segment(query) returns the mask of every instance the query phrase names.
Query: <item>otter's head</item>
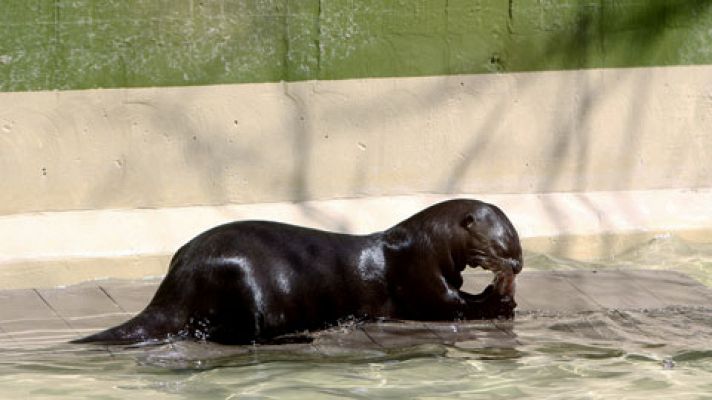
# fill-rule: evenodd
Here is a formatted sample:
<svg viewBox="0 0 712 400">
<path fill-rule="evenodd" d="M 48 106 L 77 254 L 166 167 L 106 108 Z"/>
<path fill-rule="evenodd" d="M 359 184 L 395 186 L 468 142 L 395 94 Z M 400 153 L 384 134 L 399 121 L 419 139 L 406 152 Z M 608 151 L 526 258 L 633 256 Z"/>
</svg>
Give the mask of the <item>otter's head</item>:
<svg viewBox="0 0 712 400">
<path fill-rule="evenodd" d="M 481 202 L 474 202 L 474 204 L 462 219 L 460 228 L 464 231 L 466 258 L 466 264 L 472 267 L 481 267 L 496 273 L 507 273 L 511 270 L 514 274 L 518 274 L 523 267 L 522 251 L 518 235 L 515 229 L 509 220 L 501 210 L 495 206 Z"/>
</svg>

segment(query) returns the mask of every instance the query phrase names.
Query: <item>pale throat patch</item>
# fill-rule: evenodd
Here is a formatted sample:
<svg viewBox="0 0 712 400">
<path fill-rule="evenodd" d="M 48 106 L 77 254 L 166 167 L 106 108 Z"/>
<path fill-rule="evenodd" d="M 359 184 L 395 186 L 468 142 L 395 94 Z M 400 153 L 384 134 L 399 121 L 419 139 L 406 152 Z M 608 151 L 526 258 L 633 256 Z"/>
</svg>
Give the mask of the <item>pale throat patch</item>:
<svg viewBox="0 0 712 400">
<path fill-rule="evenodd" d="M 382 247 L 378 245 L 373 245 L 362 250 L 359 256 L 358 267 L 358 271 L 362 278 L 369 281 L 380 280 L 384 280 L 384 270 L 385 260 Z"/>
</svg>

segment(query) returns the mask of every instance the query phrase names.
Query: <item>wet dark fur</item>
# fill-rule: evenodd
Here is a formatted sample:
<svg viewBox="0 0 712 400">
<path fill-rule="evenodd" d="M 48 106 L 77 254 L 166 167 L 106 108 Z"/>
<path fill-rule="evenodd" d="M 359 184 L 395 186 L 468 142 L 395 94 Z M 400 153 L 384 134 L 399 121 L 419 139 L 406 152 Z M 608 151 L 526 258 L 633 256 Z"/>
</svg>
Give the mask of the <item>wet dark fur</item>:
<svg viewBox="0 0 712 400">
<path fill-rule="evenodd" d="M 167 274 L 149 305 L 134 318 L 121 325 L 81 339 L 75 342 L 131 343 L 174 338 L 192 338 L 230 344 L 272 342 L 282 335 L 328 327 L 346 319 L 364 320 L 382 318 L 435 320 L 512 318 L 514 306 L 514 276 L 522 267 L 521 248 L 516 230 L 498 207 L 477 201 L 460 199 L 443 202 L 430 207 L 385 231 L 361 236 L 329 232 L 273 222 L 257 221 L 234 222 L 208 230 L 181 247 L 173 257 Z M 466 265 L 483 267 L 495 272 L 495 279 L 482 294 L 474 295 L 460 291 L 463 281 L 461 274 Z"/>
</svg>

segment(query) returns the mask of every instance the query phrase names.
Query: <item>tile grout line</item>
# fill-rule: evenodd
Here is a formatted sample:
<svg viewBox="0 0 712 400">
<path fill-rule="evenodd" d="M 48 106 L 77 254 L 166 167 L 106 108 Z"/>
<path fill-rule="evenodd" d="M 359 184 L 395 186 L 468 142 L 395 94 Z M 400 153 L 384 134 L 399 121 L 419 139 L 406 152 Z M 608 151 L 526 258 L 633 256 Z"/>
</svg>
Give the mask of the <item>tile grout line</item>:
<svg viewBox="0 0 712 400">
<path fill-rule="evenodd" d="M 560 274 L 556 273 L 555 275 L 561 278 L 569 285 L 575 290 L 582 295 L 585 299 L 591 301 L 589 302 L 598 307 L 598 310 L 578 310 L 581 311 L 590 311 L 607 310 L 609 309 L 598 302 L 594 298 L 590 296 L 573 282 L 569 278 L 569 277 L 564 274 Z"/>
<path fill-rule="evenodd" d="M 446 342 L 445 338 L 444 338 L 431 327 L 427 322 L 423 322 L 423 326 L 432 334 L 443 342 Z M 479 340 L 477 336 L 475 336 L 475 340 Z"/>
<path fill-rule="evenodd" d="M 678 306 L 680 304 L 667 304 L 666 306 L 666 301 L 653 291 L 649 290 L 646 286 L 639 283 L 633 274 L 628 271 L 622 269 L 618 272 L 622 273 L 632 285 L 640 290 L 645 293 L 649 295 L 657 301 L 664 307 L 674 306 Z"/>
<path fill-rule="evenodd" d="M 382 344 L 378 342 L 362 327 L 358 327 L 358 329 L 362 331 L 368 338 L 371 342 L 380 347 L 384 349 L 386 348 L 382 345 Z"/>
<path fill-rule="evenodd" d="M 107 297 L 109 299 L 123 312 L 127 312 L 103 287 L 104 286 L 98 285 L 97 286 Z"/>
<path fill-rule="evenodd" d="M 35 292 L 35 293 L 44 303 L 59 319 L 63 321 L 64 324 L 77 334 L 79 334 L 69 323 L 65 318 L 60 315 L 57 311 L 41 294 L 35 287 L 31 290 Z"/>
<path fill-rule="evenodd" d="M 652 296 L 654 298 L 664 307 L 673 307 L 686 306 L 685 304 L 675 303 L 671 302 L 660 296 L 660 294 L 651 290 L 645 285 L 641 284 L 639 281 L 631 271 L 621 270 L 620 271 L 633 285 Z M 700 290 L 700 287 L 695 285 L 681 284 L 685 286 L 688 290 L 692 291 L 699 295 L 712 301 L 712 296 L 708 290 Z M 662 271 L 666 273 L 671 272 L 677 272 L 675 271 Z M 689 276 L 685 277 L 695 280 Z M 702 288 L 706 288 L 703 284 Z M 694 281 L 699 284 L 696 280 Z"/>
</svg>

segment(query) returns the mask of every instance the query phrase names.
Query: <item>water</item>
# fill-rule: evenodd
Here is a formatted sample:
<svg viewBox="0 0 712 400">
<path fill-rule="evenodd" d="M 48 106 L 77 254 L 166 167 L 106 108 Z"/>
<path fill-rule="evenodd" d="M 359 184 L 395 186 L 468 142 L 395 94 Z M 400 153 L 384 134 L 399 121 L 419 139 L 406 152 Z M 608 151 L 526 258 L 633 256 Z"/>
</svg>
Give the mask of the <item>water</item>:
<svg viewBox="0 0 712 400">
<path fill-rule="evenodd" d="M 155 399 L 320 398 L 459 398 L 505 399 L 516 398 L 581 399 L 712 399 L 712 304 L 702 304 L 698 307 L 627 311 L 606 311 L 568 314 L 520 313 L 512 327 L 517 342 L 484 349 L 478 341 L 464 341 L 449 345 L 433 343 L 401 348 L 346 349 L 337 346 L 318 348 L 312 346 L 239 348 L 188 342 L 160 346 L 131 348 L 69 345 L 62 343 L 70 334 L 58 330 L 55 336 L 19 346 L 0 341 L 0 398 L 99 398 L 106 399 L 147 398 Z M 529 254 L 526 266 L 533 269 L 627 268 L 634 267 L 673 269 L 687 273 L 710 286 L 712 282 L 712 246 L 691 244 L 663 237 L 632 251 L 613 262 L 605 264 L 589 264 Z"/>
</svg>

